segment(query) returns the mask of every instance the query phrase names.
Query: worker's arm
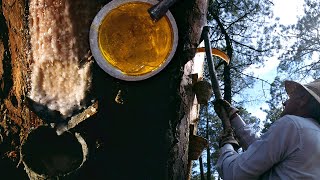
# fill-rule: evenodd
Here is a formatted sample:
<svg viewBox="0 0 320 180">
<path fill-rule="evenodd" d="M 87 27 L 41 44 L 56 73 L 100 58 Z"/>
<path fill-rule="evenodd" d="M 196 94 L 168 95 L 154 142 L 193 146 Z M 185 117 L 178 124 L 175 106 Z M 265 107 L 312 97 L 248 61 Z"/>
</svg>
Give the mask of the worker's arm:
<svg viewBox="0 0 320 180">
<path fill-rule="evenodd" d="M 240 146 L 245 150 L 249 147 L 248 146 L 258 139 L 258 138 L 255 133 L 254 133 L 250 127 L 246 126 L 246 124 L 238 114 L 235 114 L 230 120 L 232 127 L 234 130 L 236 136 L 239 141 Z"/>
<path fill-rule="evenodd" d="M 254 142 L 257 138 L 254 133 L 245 123 L 237 113 L 240 111 L 236 108 L 231 106 L 231 104 L 226 101 L 221 99 L 217 99 L 214 103 L 214 108 L 216 113 L 223 123 L 224 124 L 231 124 L 231 125 L 234 130 L 235 134 L 239 141 L 240 146 L 245 150 L 247 149 L 250 144 Z M 229 122 L 224 122 L 224 121 L 228 121 Z M 228 118 L 223 118 L 226 117 Z"/>
<path fill-rule="evenodd" d="M 230 144 L 227 144 L 222 147 L 220 151 L 221 153 L 217 165 L 218 171 L 220 175 L 224 180 L 237 179 L 243 180 L 244 179 L 248 180 L 251 179 L 260 179 L 258 178 L 273 167 L 273 166 L 282 161 L 291 153 L 299 148 L 300 135 L 293 121 L 286 116 L 285 116 L 278 120 L 270 127 L 269 131 L 264 134 L 261 138 L 255 141 L 250 145 L 246 151 L 240 154 L 237 153 Z"/>
</svg>

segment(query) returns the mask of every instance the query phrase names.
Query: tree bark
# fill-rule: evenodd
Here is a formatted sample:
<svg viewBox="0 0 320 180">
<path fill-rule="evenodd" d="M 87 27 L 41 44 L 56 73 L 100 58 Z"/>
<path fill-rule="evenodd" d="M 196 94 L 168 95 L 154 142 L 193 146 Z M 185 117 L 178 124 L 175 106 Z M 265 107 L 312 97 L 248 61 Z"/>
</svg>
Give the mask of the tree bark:
<svg viewBox="0 0 320 180">
<path fill-rule="evenodd" d="M 23 171 L 23 167 L 15 168 L 19 161 L 19 150 L 20 142 L 25 136 L 30 128 L 42 124 L 42 121 L 32 112 L 29 109 L 25 103 L 25 99 L 28 91 L 27 81 L 30 63 L 27 58 L 28 44 L 27 12 L 25 7 L 27 7 L 27 2 L 20 0 L 14 1 L 1 1 L 0 20 L 0 92 L 0 101 L 1 105 L 0 110 L 0 134 L 1 138 L 0 145 L 0 154 L 1 158 L 0 163 L 0 167 L 4 169 L 2 176 L 20 179 L 26 178 L 26 175 Z"/>
<path fill-rule="evenodd" d="M 187 1 L 181 0 L 170 9 L 176 20 L 179 32 L 179 43 L 175 55 L 168 66 L 156 76 L 139 82 L 127 82 L 113 78 L 100 69 L 96 63 L 93 64 L 92 77 L 92 86 L 89 97 L 99 102 L 99 112 L 74 128 L 73 132 L 80 132 L 88 144 L 90 156 L 83 169 L 79 172 L 78 179 L 186 179 L 188 175 L 188 148 L 189 126 L 192 120 L 189 113 L 193 102 L 194 95 L 191 91 L 190 84 L 184 85 L 180 84 L 183 76 L 183 68 L 186 63 L 193 58 L 200 39 L 202 28 L 206 22 L 207 0 L 193 0 Z M 29 0 L 1 0 L 0 23 L 0 100 L 1 104 L 0 113 L 0 167 L 13 167 L 5 177 L 17 177 L 17 179 L 27 179 L 21 163 L 19 164 L 19 150 L 21 143 L 26 137 L 29 131 L 45 123 L 40 116 L 32 111 L 26 99 L 30 92 L 30 73 L 32 69 L 33 59 L 29 56 L 31 52 L 29 28 Z M 84 7 L 71 7 L 71 19 L 79 24 L 84 20 L 76 14 Z M 96 1 L 92 11 L 97 11 L 109 1 Z M 119 104 L 115 100 L 119 93 L 124 103 Z M 90 27 L 78 25 L 76 29 Z M 84 4 L 94 2 L 82 0 Z M 71 5 L 73 1 L 69 1 Z"/>
<path fill-rule="evenodd" d="M 211 180 L 211 157 L 210 146 L 208 146 L 207 149 L 207 180 Z M 208 110 L 207 108 L 209 107 L 206 107 L 207 118 L 205 119 L 207 119 L 206 126 L 206 138 L 208 141 L 209 142 L 210 142 L 209 131 L 209 119 L 208 114 Z"/>
<path fill-rule="evenodd" d="M 232 90 L 231 92 L 232 87 L 231 82 L 232 84 L 231 79 L 231 75 L 230 66 L 225 64 L 223 73 L 224 77 L 224 99 L 229 102 L 231 103 L 232 101 Z"/>
</svg>

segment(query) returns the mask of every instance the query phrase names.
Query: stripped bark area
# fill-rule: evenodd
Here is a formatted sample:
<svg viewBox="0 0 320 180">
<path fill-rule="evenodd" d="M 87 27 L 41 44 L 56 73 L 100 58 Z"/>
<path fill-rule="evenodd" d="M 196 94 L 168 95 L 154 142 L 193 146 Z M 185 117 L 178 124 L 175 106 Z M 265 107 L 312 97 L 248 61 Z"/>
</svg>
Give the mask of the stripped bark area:
<svg viewBox="0 0 320 180">
<path fill-rule="evenodd" d="M 92 20 L 96 12 L 95 3 L 86 3 L 86 1 L 58 0 L 31 0 L 29 6 L 29 18 L 31 53 L 32 68 L 31 79 L 31 87 L 30 98 L 42 105 L 53 111 L 59 111 L 63 117 L 70 117 L 74 111 L 84 108 L 85 105 L 86 95 L 90 88 L 91 82 L 91 63 L 88 59 L 89 46 L 88 41 L 89 28 Z M 80 20 L 74 20 L 72 16 L 77 16 Z"/>
</svg>

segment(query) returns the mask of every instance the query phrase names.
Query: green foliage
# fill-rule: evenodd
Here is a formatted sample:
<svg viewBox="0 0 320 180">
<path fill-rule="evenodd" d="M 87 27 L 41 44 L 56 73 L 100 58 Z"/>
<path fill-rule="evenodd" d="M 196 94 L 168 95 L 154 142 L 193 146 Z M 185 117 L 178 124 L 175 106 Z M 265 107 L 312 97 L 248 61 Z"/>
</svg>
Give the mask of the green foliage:
<svg viewBox="0 0 320 180">
<path fill-rule="evenodd" d="M 270 23 L 273 16 L 271 8 L 272 4 L 266 0 L 248 0 L 244 1 L 240 0 L 216 0 L 211 2 L 208 14 L 208 20 L 212 28 L 212 35 L 211 40 L 213 47 L 217 47 L 226 50 L 227 45 L 226 42 L 226 36 L 229 36 L 235 58 L 234 61 L 238 60 L 237 66 L 241 65 L 246 67 L 249 65 L 257 63 L 262 63 L 266 57 L 269 57 L 273 55 L 272 49 L 276 50 L 279 49 L 280 43 L 279 37 L 274 36 L 273 32 L 278 24 L 276 23 Z M 223 27 L 218 24 L 221 23 Z"/>
<path fill-rule="evenodd" d="M 271 84 L 270 91 L 271 98 L 266 102 L 270 108 L 263 111 L 267 113 L 266 119 L 269 121 L 266 121 L 264 125 L 264 130 L 263 128 L 262 133 L 265 133 L 269 128 L 273 122 L 279 118 L 283 108 L 282 106 L 283 102 L 287 99 L 287 96 L 284 88 L 284 84 L 282 80 L 280 77 L 276 77 L 273 83 Z"/>
<path fill-rule="evenodd" d="M 300 80 L 310 77 L 315 79 L 320 77 L 320 60 L 319 56 L 320 52 L 320 2 L 317 0 L 305 0 L 304 11 L 305 14 L 299 18 L 297 24 L 286 26 L 282 26 L 282 31 L 284 42 L 291 42 L 288 46 L 285 52 L 280 57 L 282 61 L 279 66 L 279 72 L 283 73 L 282 75 L 289 79 L 293 79 Z"/>
<path fill-rule="evenodd" d="M 192 179 L 190 180 L 201 180 L 201 178 L 200 174 L 196 174 L 190 178 Z M 211 175 L 211 180 L 214 180 L 217 179 L 213 176 L 215 175 Z M 206 174 L 205 172 L 205 176 L 206 178 Z"/>
</svg>

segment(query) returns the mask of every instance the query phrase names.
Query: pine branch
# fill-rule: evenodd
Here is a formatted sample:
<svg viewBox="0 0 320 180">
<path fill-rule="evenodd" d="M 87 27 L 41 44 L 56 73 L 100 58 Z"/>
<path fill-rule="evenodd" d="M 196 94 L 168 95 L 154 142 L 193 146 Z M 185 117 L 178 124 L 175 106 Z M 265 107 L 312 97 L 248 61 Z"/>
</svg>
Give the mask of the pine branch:
<svg viewBox="0 0 320 180">
<path fill-rule="evenodd" d="M 238 69 L 233 68 L 232 69 L 238 73 L 251 78 L 254 79 L 258 80 L 262 82 L 264 82 L 271 86 L 271 85 L 272 84 L 267 81 L 258 77 L 253 76 L 248 74 L 246 74 L 237 70 Z"/>
<path fill-rule="evenodd" d="M 263 53 L 261 52 L 267 52 L 268 50 L 269 49 L 263 50 L 259 50 L 250 46 L 244 44 L 237 41 L 233 39 L 232 41 L 239 45 L 246 47 L 257 52 Z"/>
<path fill-rule="evenodd" d="M 246 13 L 242 16 L 240 17 L 236 20 L 230 24 L 229 25 L 226 29 L 228 29 L 232 26 L 238 22 L 239 22 L 243 19 L 247 17 L 252 11 L 250 9 L 250 11 Z"/>
</svg>

